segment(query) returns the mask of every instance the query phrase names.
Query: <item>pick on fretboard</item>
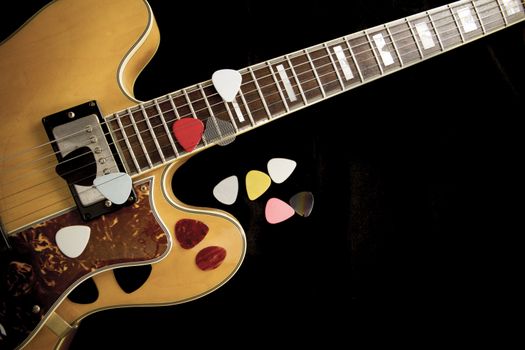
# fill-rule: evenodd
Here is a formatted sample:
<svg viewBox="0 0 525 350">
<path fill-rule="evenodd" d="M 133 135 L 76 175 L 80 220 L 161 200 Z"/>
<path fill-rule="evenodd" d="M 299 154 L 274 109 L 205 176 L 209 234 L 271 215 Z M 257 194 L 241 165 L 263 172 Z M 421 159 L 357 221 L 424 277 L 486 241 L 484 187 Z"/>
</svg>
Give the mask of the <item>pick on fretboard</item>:
<svg viewBox="0 0 525 350">
<path fill-rule="evenodd" d="M 138 174 L 176 159 L 187 154 L 177 141 L 172 132 L 172 124 L 179 119 L 188 117 L 201 119 L 208 130 L 194 150 L 223 141 L 257 126 L 373 80 L 447 51 L 524 20 L 525 16 L 522 0 L 478 0 L 474 1 L 460 1 L 375 27 L 267 61 L 241 70 L 242 86 L 234 102 L 226 104 L 217 93 L 210 80 L 146 102 L 107 117 L 109 127 L 127 171 L 131 175 Z"/>
</svg>

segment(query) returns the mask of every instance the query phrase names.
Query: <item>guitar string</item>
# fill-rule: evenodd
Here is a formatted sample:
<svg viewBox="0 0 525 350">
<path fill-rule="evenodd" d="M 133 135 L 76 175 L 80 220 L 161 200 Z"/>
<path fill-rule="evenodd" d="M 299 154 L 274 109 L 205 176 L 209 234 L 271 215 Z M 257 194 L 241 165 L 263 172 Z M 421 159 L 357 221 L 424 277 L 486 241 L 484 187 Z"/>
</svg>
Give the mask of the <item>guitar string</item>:
<svg viewBox="0 0 525 350">
<path fill-rule="evenodd" d="M 334 83 L 332 82 L 336 82 L 339 80 L 336 80 L 323 84 L 323 86 L 329 84 Z M 148 143 L 154 141 L 153 139 L 150 139 L 145 142 Z M 155 115 L 157 116 L 149 116 L 149 120 L 150 119 L 160 115 Z M 162 147 L 161 150 L 171 146 L 169 145 L 165 146 L 167 147 Z M 6 198 L 10 196 L 17 194 L 15 193 L 14 193 L 10 195 L 3 198 Z M 327 73 L 328 74 L 335 74 L 335 72 L 336 71 Z M 225 111 L 222 112 L 217 114 L 218 115 L 219 115 L 227 112 Z M 145 155 L 139 155 L 139 157 L 137 158 L 145 157 Z M 84 166 L 88 166 L 94 163 L 91 163 Z M 144 130 L 144 132 L 149 132 L 149 130 Z M 338 68 L 338 71 L 341 72 L 341 69 Z M 30 187 L 33 188 L 36 186 L 36 185 L 32 186 Z M 409 53 L 405 53 L 406 56 Z M 294 84 L 296 88 L 297 86 L 299 86 Z M 279 92 L 277 92 L 273 94 L 277 94 Z M 416 50 L 412 51 L 415 52 L 416 52 Z M 168 111 L 164 111 L 164 113 L 166 112 Z M 117 154 L 113 154 L 111 155 L 115 155 Z M 83 165 L 81 168 L 84 167 Z M 22 190 L 23 191 L 27 189 Z M 132 136 L 134 135 L 129 135 Z M 232 135 L 227 135 L 230 136 Z M 50 181 L 52 180 L 47 180 Z"/>
<path fill-rule="evenodd" d="M 337 79 L 333 81 L 332 81 L 322 84 L 323 86 L 326 85 L 336 82 L 340 81 Z M 330 72 L 329 74 L 335 74 L 335 70 L 334 72 Z M 313 89 L 318 89 L 318 87 L 317 87 Z M 153 140 L 149 140 L 150 143 Z M 283 103 L 281 102 L 275 102 L 278 103 Z M 340 68 L 339 71 L 341 71 Z M 416 52 L 415 50 L 414 52 Z M 11 207 L 10 209 L 12 209 Z M 297 85 L 296 86 L 297 88 Z"/>
<path fill-rule="evenodd" d="M 11 184 L 14 182 L 20 181 L 35 174 L 27 172 L 22 175 L 17 177 L 18 178 L 10 183 Z M 32 172 L 39 172 L 48 170 L 54 168 L 55 164 L 54 161 L 52 166 L 36 169 Z M 60 162 L 60 164 L 64 164 L 68 162 L 78 158 L 84 155 L 91 153 L 91 151 L 72 158 L 65 161 Z M 418 50 L 413 50 L 405 53 L 401 55 L 401 59 L 405 56 L 411 53 L 419 53 Z M 147 118 L 151 120 L 151 119 L 162 116 L 159 114 L 155 114 L 153 115 L 147 115 Z M 335 70 L 319 76 L 322 77 L 329 75 L 336 74 Z M 317 67 L 317 70 L 320 70 L 320 68 L 334 65 L 330 62 L 325 65 Z M 315 78 L 313 79 L 301 81 L 303 85 L 309 82 L 315 81 Z M 217 116 L 223 115 L 228 112 L 224 110 L 215 114 Z M 161 148 L 160 147 L 161 151 L 166 149 L 171 148 L 171 145 L 167 145 Z M 151 133 L 149 129 L 146 129 L 138 133 Z M 293 87 L 298 88 L 299 84 L 294 81 L 292 84 Z M 153 138 L 144 142 L 146 144 L 154 142 Z M 172 109 L 162 111 L 163 114 L 172 112 Z M 280 93 L 277 91 L 271 94 L 265 95 L 267 97 Z M 299 75 L 307 73 L 310 73 L 314 70 L 310 70 L 305 72 L 297 74 Z M 329 84 L 338 82 L 340 80 L 334 80 L 325 84 Z M 153 129 L 161 127 L 162 129 L 163 125 L 161 124 L 151 128 Z M 46 157 L 41 157 L 33 161 L 35 162 L 43 159 Z M 341 68 L 337 66 L 337 71 L 342 74 Z M 176 119 L 167 119 L 166 121 L 170 123 Z M 252 101 L 246 103 L 249 104 L 255 102 L 261 102 L 260 98 L 259 101 Z M 145 155 L 138 155 L 138 159 L 145 157 Z M 130 134 L 128 138 L 138 135 L 136 134 Z M 132 142 L 131 146 L 137 146 L 138 144 Z M 124 138 L 120 139 L 117 139 L 116 142 L 121 142 Z M 159 136 L 160 137 L 167 136 L 167 134 L 165 133 Z M 375 60 L 375 57 L 370 57 L 369 60 Z M 257 110 L 250 109 L 250 111 L 256 112 L 260 110 Z M 89 163 L 84 166 L 89 166 L 95 163 Z M 400 48 L 407 47 L 408 45 L 397 47 Z M 270 85 L 264 86 L 262 88 L 276 84 L 272 83 Z M 282 83 L 282 80 L 278 80 L 277 83 Z M 212 117 L 208 117 L 203 120 L 205 121 Z M 122 115 L 122 117 L 129 116 L 129 114 L 125 115 Z M 89 142 L 82 146 L 86 146 L 89 145 Z M 112 153 L 112 155 L 118 155 L 118 153 Z M 108 160 L 109 156 L 103 159 Z M 71 172 L 66 172 L 65 175 L 67 175 Z M 113 145 L 115 143 L 109 143 L 109 145 Z M 415 44 L 411 44 L 410 46 L 415 46 Z M 8 195 L 2 199 L 9 197 Z M 143 121 L 141 121 L 136 123 L 138 124 Z M 126 150 L 130 151 L 129 150 L 126 146 Z M 17 167 L 12 168 L 20 168 L 21 166 Z M 377 64 L 375 67 L 377 68 Z M 159 103 L 162 104 L 163 102 Z"/>
<path fill-rule="evenodd" d="M 68 195 L 68 197 L 54 202 L 47 205 L 37 210 L 37 212 L 53 206 L 63 202 L 70 201 L 73 199 Z M 40 195 L 38 198 L 44 197 L 52 193 L 62 189 L 67 190 L 67 185 L 64 184 L 61 189 L 55 189 L 47 193 Z M 30 215 L 32 213 L 20 216 L 6 223 L 9 224 L 18 221 Z M 324 86 L 340 81 L 337 79 L 321 84 Z M 5 209 L 0 212 L 3 212 L 13 209 L 23 204 L 25 204 L 30 201 L 28 201 L 18 205 L 14 206 L 9 209 Z M 319 87 L 314 87 L 316 88 L 304 91 L 307 92 L 319 89 Z M 197 148 L 193 151 L 186 154 L 189 154 L 199 150 Z M 86 191 L 81 191 L 77 193 L 80 195 Z M 81 181 L 90 177 L 86 177 L 79 180 Z M 274 103 L 275 104 L 283 102 L 279 101 Z M 329 74 L 334 74 L 333 72 Z M 340 91 L 344 92 L 345 90 Z M 108 180 L 111 181 L 113 180 Z"/>
<path fill-rule="evenodd" d="M 400 31 L 396 32 L 390 32 L 392 33 L 384 36 L 386 37 L 390 37 L 390 42 L 386 42 L 386 45 L 395 46 L 393 45 L 394 41 L 393 36 L 400 33 L 407 32 L 411 32 L 415 28 L 412 26 L 410 26 L 408 22 L 401 22 L 406 25 L 410 28 Z M 359 46 L 364 45 L 371 47 L 371 49 L 360 52 L 353 55 L 355 59 L 356 57 L 363 54 L 368 54 L 369 52 L 373 52 L 378 49 L 373 47 L 375 46 L 369 44 L 369 41 L 361 44 L 353 46 L 351 47 L 354 49 Z M 498 13 L 494 13 L 489 16 L 481 17 L 481 19 L 476 19 L 477 22 L 482 23 L 481 20 L 497 15 L 503 15 L 504 15 L 498 5 L 490 9 L 482 11 L 478 11 L 479 13 L 483 13 L 494 10 L 494 9 L 498 9 Z M 435 30 L 437 34 L 437 29 L 446 25 L 454 24 L 456 21 L 451 21 L 444 24 L 445 25 L 436 26 L 431 22 L 424 22 L 431 25 L 431 27 L 436 27 L 431 32 L 432 37 L 439 39 L 438 35 L 433 33 Z M 142 123 L 146 123 L 146 119 L 151 121 L 151 119 L 159 116 L 159 114 L 153 115 L 148 115 L 147 112 L 144 119 L 136 123 L 137 126 Z M 36 162 L 55 155 L 61 152 L 53 152 L 55 153 L 48 154 L 39 158 L 30 160 L 31 163 Z M 195 100 L 191 101 L 192 103 L 196 103 L 205 99 L 206 97 L 208 99 L 218 94 L 217 93 L 209 95 L 202 95 L 205 97 Z M 328 66 L 333 66 L 333 62 L 327 62 L 329 63 L 316 67 L 316 70 L 320 70 Z M 84 129 L 67 136 L 66 136 L 60 139 L 65 139 L 74 135 L 80 134 L 85 132 Z M 330 56 L 332 54 L 328 54 L 312 59 L 314 61 L 324 59 Z M 26 164 L 22 163 L 17 166 L 11 166 L 8 170 L 13 170 L 25 166 Z M 398 38 L 397 41 L 401 41 L 405 39 L 409 39 L 416 40 L 413 35 L 401 38 Z M 306 62 L 287 68 L 284 70 L 290 70 L 304 64 L 309 64 L 309 62 Z M 271 83 L 267 85 L 260 88 L 262 89 L 269 86 L 276 85 L 279 83 L 282 83 L 282 80 L 278 79 L 277 84 Z M 376 60 L 375 57 L 369 57 L 369 58 L 361 61 L 360 60 L 361 64 L 369 60 Z M 209 82 L 203 82 L 202 85 L 203 89 L 213 86 L 214 85 L 204 85 Z M 139 134 L 144 133 L 151 133 L 151 129 L 147 129 L 139 132 Z M 298 76 L 309 73 L 314 70 L 312 69 L 298 74 Z M 141 110 L 137 110 L 133 111 L 134 108 L 137 108 L 137 106 L 130 108 L 131 112 L 137 112 L 141 113 Z M 257 80 L 263 79 L 272 75 L 267 75 L 265 76 L 257 77 Z M 214 107 L 218 105 L 223 103 L 222 101 L 212 105 L 209 107 Z M 178 106 L 178 108 L 183 108 L 189 105 L 187 104 L 183 104 Z M 151 128 L 152 129 L 159 128 L 164 126 L 161 124 Z M 197 113 L 208 109 L 205 107 L 200 110 L 194 111 Z M 349 48 L 347 48 L 342 51 L 348 51 L 351 57 L 352 55 Z M 447 31 L 457 31 L 459 28 L 453 28 Z M 252 90 L 245 93 L 245 94 L 249 94 L 258 90 Z M 319 49 L 313 52 L 321 50 L 324 52 L 327 48 L 323 47 L 322 49 Z M 120 116 L 122 117 L 129 116 L 129 112 Z M 409 46 L 408 44 L 404 46 L 396 47 L 399 49 Z M 124 140 L 124 139 L 119 139 L 115 141 L 115 143 L 120 142 Z M 168 113 L 172 110 L 168 110 L 160 112 L 164 113 Z M 136 134 L 132 134 L 128 136 L 128 138 L 138 135 Z M 61 162 L 62 163 L 76 159 L 74 158 Z M 141 104 L 144 105 L 152 101 L 147 101 Z M 153 100 L 162 99 L 164 97 L 159 97 Z M 422 18 L 429 17 L 427 13 Z M 190 116 L 191 118 L 191 114 L 185 115 L 182 117 Z M 59 140 L 52 141 L 48 143 L 57 142 Z M 416 46 L 416 44 L 410 44 L 410 46 Z M 190 94 L 196 91 L 189 91 Z M 106 121 L 100 124 L 109 123 Z M 408 52 L 403 54 L 406 55 L 411 52 Z M 253 83 L 253 82 L 248 82 L 245 84 Z M 415 16 L 419 16 L 422 14 L 414 15 Z M 445 32 L 441 32 L 442 36 Z M 260 69 L 266 69 L 266 65 L 265 67 Z M 136 142 L 133 146 L 137 146 Z M 111 133 L 106 133 L 105 136 Z M 416 22 L 415 19 L 412 23 Z M 339 73 L 340 71 L 339 67 L 338 69 Z M 146 142 L 151 142 L 151 140 L 150 140 Z M 86 146 L 88 143 L 82 146 Z M 39 146 L 32 148 L 38 148 Z M 186 88 L 187 90 L 191 88 Z M 484 5 L 489 3 L 485 3 Z M 334 41 L 339 39 L 335 39 Z M 487 25 L 487 23 L 484 24 Z"/>
<path fill-rule="evenodd" d="M 146 114 L 145 118 L 141 121 L 140 121 L 135 124 L 139 124 L 142 122 L 146 122 L 146 119 L 150 120 L 153 118 L 161 116 L 159 115 L 161 114 L 150 115 Z M 56 151 L 55 153 L 32 160 L 34 162 L 41 160 L 45 158 L 53 155 L 57 153 Z M 333 64 L 330 62 L 326 64 L 321 66 L 317 66 L 317 70 L 321 70 L 322 68 L 327 66 L 331 66 Z M 146 129 L 138 133 L 149 133 L 153 134 L 150 129 Z M 313 69 L 302 73 L 297 74 L 300 75 L 307 73 L 309 73 L 314 70 Z M 161 124 L 151 128 L 153 129 L 164 126 Z M 172 110 L 167 110 L 165 111 L 161 111 L 163 114 L 168 113 Z M 22 167 L 21 166 L 20 164 L 18 167 L 12 167 L 8 170 L 10 170 Z M 265 87 L 273 85 L 277 85 L 278 84 L 271 83 L 270 85 L 264 86 L 260 89 L 262 89 Z M 206 109 L 208 108 L 204 108 L 196 111 L 196 113 Z M 257 91 L 258 90 L 251 90 L 253 91 L 246 92 L 246 94 Z M 136 136 L 136 134 L 132 134 L 127 138 L 131 137 Z M 62 164 L 70 160 L 76 159 L 75 158 L 65 161 L 61 162 Z M 387 43 L 387 45 L 391 45 L 393 44 L 392 40 L 391 42 Z M 375 58 L 373 57 L 369 57 L 370 60 L 375 60 Z M 321 59 L 328 56 L 329 55 L 325 55 L 324 57 L 319 57 L 319 59 Z M 282 83 L 282 80 L 277 80 L 277 83 Z M 115 142 L 120 142 L 124 139 L 119 139 Z M 183 108 L 184 106 L 185 105 L 181 105 L 177 108 Z M 129 116 L 129 112 L 128 114 L 123 114 L 122 117 L 126 116 L 127 115 Z M 131 111 L 132 113 L 135 112 L 143 112 L 139 110 L 140 111 Z M 407 52 L 403 54 L 406 55 L 410 53 L 411 52 Z M 225 113 L 225 111 L 218 113 L 219 116 L 221 113 Z M 152 141 L 153 140 L 149 140 L 145 142 L 147 143 Z M 309 81 L 302 81 L 303 84 Z M 411 46 L 415 46 L 415 44 L 411 44 Z M 267 95 L 265 96 L 270 96 L 274 94 L 269 94 L 271 95 Z M 413 37 L 406 37 L 409 38 L 413 39 Z M 212 107 L 216 105 L 218 105 L 217 104 L 210 106 Z M 138 144 L 133 144 L 134 147 Z M 403 48 L 403 46 L 402 46 L 397 48 Z M 278 92 L 278 91 L 274 93 L 275 94 L 279 93 Z M 339 68 L 336 69 L 340 72 Z M 259 77 L 258 80 L 263 78 Z M 456 31 L 456 28 L 452 30 Z M 344 49 L 348 51 L 350 50 L 348 49 Z M 222 102 L 218 103 L 222 105 Z M 186 118 L 186 115 L 182 116 Z M 83 129 L 81 132 L 85 132 Z M 432 35 L 434 37 L 435 37 L 433 33 Z M 409 45 L 405 45 L 404 47 L 405 47 Z M 361 63 L 365 61 L 364 59 Z M 331 73 L 326 73 L 329 74 L 333 74 Z M 197 101 L 193 101 L 194 103 Z M 251 101 L 249 102 L 253 102 L 255 101 Z M 81 156 L 83 155 L 79 155 L 79 157 Z M 358 54 L 354 55 L 357 56 Z M 210 95 L 208 98 L 211 97 Z M 191 113 L 190 115 L 187 116 L 191 116 Z M 89 144 L 88 142 L 86 145 Z M 297 87 L 297 85 L 294 86 Z M 168 121 L 171 122 L 171 120 Z M 24 165 L 23 162 L 22 165 Z M 367 50 L 370 51 L 372 50 Z M 204 119 L 205 120 L 208 118 Z M 43 169 L 46 170 L 48 169 Z"/>
<path fill-rule="evenodd" d="M 462 4 L 450 9 L 448 7 L 443 9 L 439 11 L 433 11 L 431 10 L 410 16 L 390 23 L 399 22 L 403 24 L 408 24 L 409 28 L 400 31 L 388 33 L 383 37 L 387 38 L 391 38 L 390 43 L 387 43 L 387 45 L 391 45 L 393 41 L 392 36 L 405 32 L 411 34 L 415 27 L 410 25 L 414 23 L 420 18 L 416 18 L 410 22 L 409 17 L 414 17 L 421 16 L 422 19 L 430 16 L 448 12 L 448 17 L 452 18 L 452 20 L 443 24 L 439 26 L 434 26 L 432 22 L 433 21 L 425 22 L 436 28 L 431 32 L 437 31 L 437 29 L 456 23 L 454 19 L 455 16 L 452 10 L 466 7 L 465 5 L 472 9 L 476 9 L 470 2 L 468 3 Z M 488 4 L 492 4 L 496 2 L 495 6 L 488 9 L 482 11 L 478 11 L 478 13 L 485 13 L 490 11 L 497 10 L 498 13 L 483 17 L 479 18 L 476 13 L 475 21 L 481 23 L 482 20 L 496 15 L 505 17 L 505 14 L 503 13 L 501 8 L 498 4 L 497 0 L 487 0 L 490 1 L 479 5 L 480 7 Z M 4 162 L 8 159 L 14 158 L 22 153 L 24 154 L 33 150 L 58 141 L 80 134 L 84 132 L 84 130 L 81 130 L 69 135 L 68 135 L 56 140 L 47 142 L 38 146 L 35 146 L 31 148 L 13 155 L 9 155 L 0 160 Z M 356 56 L 369 53 L 374 51 L 374 46 L 367 42 L 362 43 L 351 47 L 355 49 L 361 46 L 368 46 L 371 48 L 360 52 L 355 55 Z M 203 89 L 214 85 L 207 81 L 202 83 Z M 313 59 L 313 61 L 323 59 L 331 56 L 329 54 Z M 397 39 L 400 41 L 406 39 L 412 39 L 415 37 L 412 35 L 405 37 Z M 256 78 L 259 79 L 257 80 L 273 76 L 270 74 Z M 260 69 L 266 69 L 267 66 L 264 63 L 259 63 L 253 66 L 255 66 L 263 64 L 265 66 Z M 346 36 L 341 38 L 346 38 L 353 35 L 360 33 L 361 32 L 357 32 Z M 192 103 L 196 103 L 204 99 L 203 98 L 192 101 Z M 339 39 L 335 39 L 325 42 L 328 43 L 342 39 L 340 38 Z M 48 157 L 60 152 L 55 152 L 55 153 L 47 155 L 43 157 Z M 206 97 L 210 98 L 218 94 L 216 93 Z M 188 104 L 178 106 L 180 109 L 188 105 Z M 188 87 L 179 91 L 191 89 L 193 87 Z M 369 31 L 364 29 L 363 33 L 367 33 Z M 324 47 L 315 51 L 321 50 L 325 51 Z M 308 61 L 298 65 L 310 63 Z M 451 30 L 459 30 L 459 28 L 454 28 Z M 386 31 L 386 28 L 378 31 Z M 130 109 L 137 108 L 137 106 L 134 106 Z M 385 28 L 388 24 L 387 22 L 384 26 Z M 344 49 L 344 51 L 349 51 L 349 49 Z M 291 68 L 286 68 L 286 70 L 291 70 Z M 367 35 L 360 37 L 356 39 L 358 39 L 366 36 Z M 406 19 L 409 22 L 402 21 Z M 318 45 L 315 46 L 324 45 L 322 44 Z M 147 101 L 141 104 L 149 102 Z M 107 123 L 104 122 L 100 124 Z M 434 36 L 434 33 L 431 34 Z M 331 63 L 326 64 L 330 65 Z M 356 38 L 352 38 L 352 40 Z M 268 62 L 272 60 L 266 61 Z"/>
</svg>

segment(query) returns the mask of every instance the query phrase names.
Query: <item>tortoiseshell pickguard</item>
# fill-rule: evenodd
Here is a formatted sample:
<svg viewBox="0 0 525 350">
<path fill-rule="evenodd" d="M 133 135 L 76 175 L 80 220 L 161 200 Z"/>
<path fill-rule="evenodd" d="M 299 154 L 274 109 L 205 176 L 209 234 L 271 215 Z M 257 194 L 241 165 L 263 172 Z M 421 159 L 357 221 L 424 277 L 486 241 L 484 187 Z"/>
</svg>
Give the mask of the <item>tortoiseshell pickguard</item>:
<svg viewBox="0 0 525 350">
<path fill-rule="evenodd" d="M 86 223 L 81 218 L 76 210 L 68 212 L 11 236 L 9 240 L 14 249 L 6 255 L 0 256 L 0 324 L 4 328 L 6 335 L 0 334 L 0 348 L 7 349 L 17 347 L 35 329 L 57 302 L 61 300 L 70 289 L 80 281 L 102 269 L 117 265 L 136 264 L 157 260 L 166 254 L 171 243 L 169 233 L 165 231 L 153 214 L 150 201 L 150 181 L 136 187 L 137 200 L 133 205 Z M 91 228 L 90 240 L 81 255 L 76 258 L 70 258 L 62 254 L 55 241 L 55 234 L 59 229 L 74 225 L 85 225 Z"/>
</svg>

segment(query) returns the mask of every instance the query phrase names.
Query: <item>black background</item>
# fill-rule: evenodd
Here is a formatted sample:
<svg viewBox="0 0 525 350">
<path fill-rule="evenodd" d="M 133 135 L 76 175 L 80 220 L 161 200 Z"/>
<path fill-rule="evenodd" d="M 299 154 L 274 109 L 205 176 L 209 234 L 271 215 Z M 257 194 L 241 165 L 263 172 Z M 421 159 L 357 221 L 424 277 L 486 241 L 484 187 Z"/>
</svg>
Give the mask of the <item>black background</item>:
<svg viewBox="0 0 525 350">
<path fill-rule="evenodd" d="M 302 345 L 314 342 L 353 344 L 360 335 L 371 333 L 370 342 L 380 339 L 412 341 L 424 334 L 431 342 L 476 334 L 486 327 L 493 330 L 513 307 L 510 297 L 517 291 L 515 272 L 519 248 L 514 241 L 521 232 L 516 224 L 523 215 L 515 202 L 520 201 L 518 168 L 522 160 L 521 110 L 524 90 L 524 28 L 523 23 L 299 112 L 240 137 L 231 146 L 210 149 L 192 159 L 175 178 L 175 191 L 184 202 L 229 210 L 243 222 L 248 238 L 248 252 L 242 268 L 227 285 L 203 299 L 174 307 L 112 310 L 93 315 L 84 320 L 71 349 L 161 347 L 168 340 L 168 348 L 182 346 L 174 341 L 193 341 L 195 345 Z M 346 34 L 442 5 L 445 1 L 317 1 L 280 1 L 180 2 L 150 0 L 162 35 L 160 49 L 136 82 L 136 97 L 149 99 L 210 78 L 213 71 L 224 68 L 238 69 Z M 290 179 L 282 185 L 273 185 L 267 194 L 251 203 L 242 189 L 237 204 L 230 208 L 218 204 L 209 193 L 219 179 L 235 174 L 242 178 L 249 169 L 265 170 L 266 161 L 273 157 L 289 157 L 300 164 Z M 263 215 L 265 201 L 273 195 L 286 200 L 300 190 L 313 191 L 316 202 L 311 218 L 296 217 L 277 225 L 266 224 Z M 46 1 L 20 1 L 13 12 L 3 11 L 0 24 L 5 37 Z M 240 335 L 249 340 L 241 343 Z"/>
</svg>

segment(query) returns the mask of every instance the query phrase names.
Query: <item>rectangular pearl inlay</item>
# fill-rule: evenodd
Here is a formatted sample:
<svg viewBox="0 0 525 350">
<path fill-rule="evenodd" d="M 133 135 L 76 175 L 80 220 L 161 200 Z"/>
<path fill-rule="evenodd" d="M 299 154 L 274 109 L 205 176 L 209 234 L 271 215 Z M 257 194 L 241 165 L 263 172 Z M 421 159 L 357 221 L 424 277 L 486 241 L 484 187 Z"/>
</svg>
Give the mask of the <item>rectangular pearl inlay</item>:
<svg viewBox="0 0 525 350">
<path fill-rule="evenodd" d="M 354 78 L 354 76 L 351 70 L 343 50 L 341 46 L 336 46 L 332 48 L 337 58 L 343 72 L 344 76 L 346 80 L 350 80 Z"/>
<path fill-rule="evenodd" d="M 464 32 L 467 33 L 473 31 L 477 29 L 476 21 L 472 14 L 472 13 L 469 7 L 465 7 L 457 10 L 457 15 L 458 15 L 462 25 Z"/>
<path fill-rule="evenodd" d="M 289 99 L 292 102 L 297 100 L 297 97 L 294 91 L 290 81 L 286 73 L 284 66 L 282 64 L 276 66 L 279 75 L 281 80 L 282 81 Z"/>
<path fill-rule="evenodd" d="M 435 41 L 434 43 L 432 32 L 430 31 L 426 22 L 420 22 L 415 24 L 415 27 L 418 34 L 421 42 L 424 49 L 429 49 L 435 46 Z"/>
<path fill-rule="evenodd" d="M 391 54 L 386 48 L 386 43 L 382 34 L 378 33 L 372 37 L 374 41 L 384 64 L 386 66 L 390 65 L 394 63 L 394 60 Z"/>
</svg>

